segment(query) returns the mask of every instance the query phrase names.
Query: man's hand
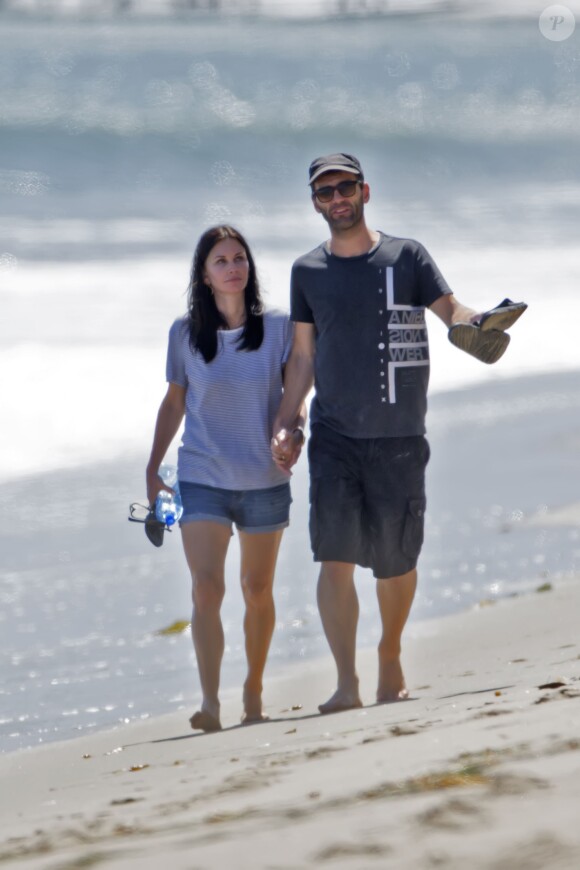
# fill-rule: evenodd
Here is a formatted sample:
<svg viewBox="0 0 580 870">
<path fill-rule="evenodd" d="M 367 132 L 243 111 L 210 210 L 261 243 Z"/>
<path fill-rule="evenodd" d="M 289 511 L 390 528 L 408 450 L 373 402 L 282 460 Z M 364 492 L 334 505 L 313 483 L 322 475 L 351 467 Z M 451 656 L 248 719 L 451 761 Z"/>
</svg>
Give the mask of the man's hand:
<svg viewBox="0 0 580 870">
<path fill-rule="evenodd" d="M 440 318 L 449 329 L 454 324 L 462 323 L 477 324 L 482 317 L 482 313 L 466 306 L 459 302 L 453 294 L 447 294 L 440 297 L 430 306 L 430 310 Z"/>
<path fill-rule="evenodd" d="M 271 450 L 273 459 L 276 465 L 282 470 L 290 474 L 292 466 L 295 465 L 300 455 L 304 441 L 304 434 L 302 429 L 296 428 L 292 433 L 285 429 L 281 429 L 271 440 Z"/>
<path fill-rule="evenodd" d="M 436 301 L 430 308 L 449 325 L 448 337 L 452 344 L 485 363 L 492 364 L 500 359 L 509 345 L 510 337 L 505 331 L 520 317 L 527 308 L 527 303 L 513 301 L 507 298 L 494 308 L 484 312 L 477 313 L 446 296 Z"/>
</svg>

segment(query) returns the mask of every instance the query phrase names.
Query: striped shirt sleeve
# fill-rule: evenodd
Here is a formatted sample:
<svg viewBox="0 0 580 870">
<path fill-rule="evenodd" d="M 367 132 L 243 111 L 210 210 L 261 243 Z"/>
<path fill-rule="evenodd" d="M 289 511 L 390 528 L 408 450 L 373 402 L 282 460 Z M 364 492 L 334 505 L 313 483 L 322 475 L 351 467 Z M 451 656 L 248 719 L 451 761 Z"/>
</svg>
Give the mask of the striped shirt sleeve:
<svg viewBox="0 0 580 870">
<path fill-rule="evenodd" d="M 167 382 L 176 384 L 183 387 L 187 387 L 187 377 L 185 368 L 184 349 L 184 342 L 188 342 L 187 328 L 182 317 L 174 322 L 170 330 L 167 354 L 166 371 L 166 378 Z"/>
</svg>

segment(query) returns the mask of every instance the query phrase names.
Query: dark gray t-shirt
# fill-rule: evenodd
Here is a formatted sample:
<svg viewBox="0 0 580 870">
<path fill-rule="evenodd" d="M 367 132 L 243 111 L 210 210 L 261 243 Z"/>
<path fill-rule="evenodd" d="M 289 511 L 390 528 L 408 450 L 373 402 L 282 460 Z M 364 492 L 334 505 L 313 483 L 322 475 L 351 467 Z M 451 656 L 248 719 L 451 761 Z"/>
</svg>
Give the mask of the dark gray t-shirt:
<svg viewBox="0 0 580 870">
<path fill-rule="evenodd" d="M 429 352 L 424 310 L 443 295 L 452 293 L 428 252 L 417 241 L 381 235 L 378 244 L 366 254 L 349 258 L 332 255 L 324 244 L 298 259 L 292 269 L 291 300 L 292 321 L 314 323 L 316 340 L 315 371 L 315 394 L 311 409 L 311 423 L 321 422 L 340 433 L 355 438 L 395 437 L 424 434 L 429 374 Z"/>
</svg>

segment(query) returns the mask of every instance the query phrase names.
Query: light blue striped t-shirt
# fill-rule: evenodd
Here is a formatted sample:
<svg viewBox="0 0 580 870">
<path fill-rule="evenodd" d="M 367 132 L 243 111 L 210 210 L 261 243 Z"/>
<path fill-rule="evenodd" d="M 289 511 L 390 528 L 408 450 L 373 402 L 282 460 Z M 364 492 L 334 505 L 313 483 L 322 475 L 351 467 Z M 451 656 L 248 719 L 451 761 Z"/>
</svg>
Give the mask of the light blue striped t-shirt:
<svg viewBox="0 0 580 870">
<path fill-rule="evenodd" d="M 202 355 L 190 349 L 187 316 L 176 320 L 170 329 L 166 373 L 167 381 L 186 388 L 185 428 L 178 454 L 178 474 L 180 480 L 232 490 L 259 489 L 277 486 L 289 479 L 272 461 L 270 447 L 273 422 L 280 403 L 283 389 L 282 372 L 291 348 L 293 326 L 285 312 L 268 309 L 264 314 L 264 340 L 257 351 L 238 350 L 236 345 L 243 328 L 218 331 L 218 352 L 210 363 L 205 362 Z"/>
</svg>

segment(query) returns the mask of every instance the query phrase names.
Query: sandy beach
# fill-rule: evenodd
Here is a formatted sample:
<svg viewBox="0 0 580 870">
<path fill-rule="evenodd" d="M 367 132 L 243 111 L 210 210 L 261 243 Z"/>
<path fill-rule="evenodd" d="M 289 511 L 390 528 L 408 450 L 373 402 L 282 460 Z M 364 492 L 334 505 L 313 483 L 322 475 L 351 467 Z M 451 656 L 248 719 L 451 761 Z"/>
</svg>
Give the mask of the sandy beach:
<svg viewBox="0 0 580 870">
<path fill-rule="evenodd" d="M 332 691 L 334 674 L 329 657 L 293 666 L 266 686 L 267 724 L 241 727 L 239 691 L 223 697 L 223 732 L 209 735 L 191 732 L 183 712 L 52 745 L 10 753 L 0 758 L 2 833 L 0 856 L 3 866 L 23 868 L 159 868 L 165 861 L 173 868 L 233 868 L 380 867 L 577 868 L 580 861 L 580 645 L 578 634 L 580 587 L 577 581 L 480 607 L 467 612 L 413 625 L 407 634 L 404 661 L 412 699 L 385 707 L 372 704 L 376 667 L 374 649 L 358 653 L 364 709 L 322 717 L 316 707 Z"/>
</svg>

